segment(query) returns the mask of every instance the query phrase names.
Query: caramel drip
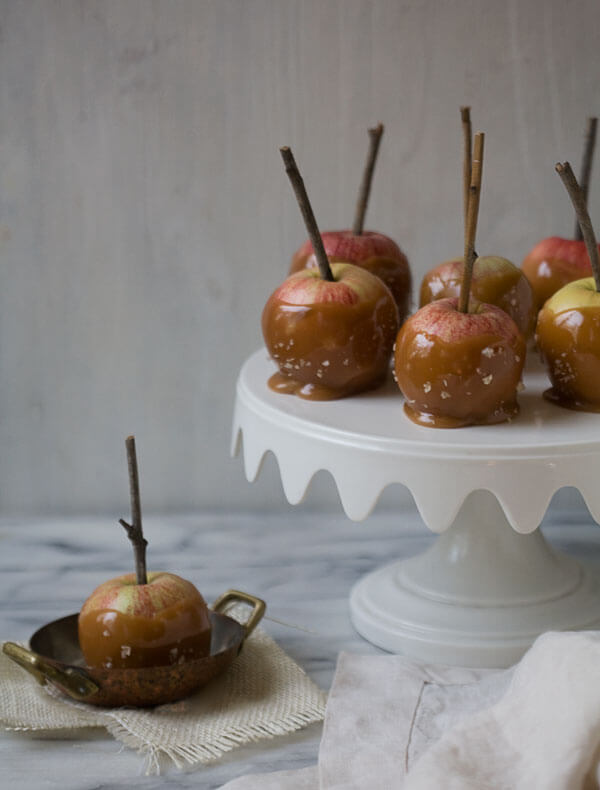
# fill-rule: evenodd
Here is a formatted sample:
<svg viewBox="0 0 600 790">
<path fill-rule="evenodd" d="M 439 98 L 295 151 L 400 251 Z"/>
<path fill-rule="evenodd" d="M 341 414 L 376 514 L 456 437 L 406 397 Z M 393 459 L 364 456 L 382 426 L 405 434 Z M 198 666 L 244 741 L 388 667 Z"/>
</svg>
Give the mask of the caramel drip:
<svg viewBox="0 0 600 790">
<path fill-rule="evenodd" d="M 410 321 L 399 335 L 396 349 L 395 370 L 397 381 L 406 399 L 405 412 L 414 422 L 427 427 L 447 428 L 471 425 L 489 425 L 510 419 L 518 413 L 517 394 L 525 358 L 525 341 L 518 335 L 512 345 L 504 338 L 493 335 L 476 335 L 451 343 L 447 343 L 424 332 L 411 332 Z"/>
<path fill-rule="evenodd" d="M 343 397 L 377 387 L 385 380 L 389 367 L 389 361 L 398 326 L 396 307 L 387 290 L 381 286 L 374 301 L 362 300 L 353 305 L 327 302 L 308 306 L 290 305 L 271 297 L 263 313 L 263 334 L 270 354 L 279 367 L 279 373 L 270 379 L 269 386 L 277 392 L 297 395 L 310 400 L 326 400 Z"/>
<path fill-rule="evenodd" d="M 201 596 L 196 599 L 185 599 L 159 613 L 153 618 L 128 615 L 112 610 L 93 610 L 79 616 L 79 641 L 87 666 L 106 669 L 153 667 L 167 665 L 177 665 L 207 655 L 210 650 L 211 628 L 208 610 Z"/>
</svg>

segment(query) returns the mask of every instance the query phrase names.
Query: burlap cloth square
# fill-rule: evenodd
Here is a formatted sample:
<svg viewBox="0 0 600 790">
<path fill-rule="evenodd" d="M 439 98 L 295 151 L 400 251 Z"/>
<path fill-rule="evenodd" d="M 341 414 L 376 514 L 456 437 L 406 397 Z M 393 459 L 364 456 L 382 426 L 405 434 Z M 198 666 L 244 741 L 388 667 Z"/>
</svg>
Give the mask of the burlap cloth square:
<svg viewBox="0 0 600 790">
<path fill-rule="evenodd" d="M 295 731 L 324 718 L 326 695 L 307 676 L 304 672 L 260 627 L 246 641 L 241 653 L 223 675 L 184 701 L 151 709 L 118 708 L 112 709 L 100 708 L 72 701 L 50 686 L 41 686 L 19 666 L 0 652 L 0 723 L 5 729 L 73 736 L 75 729 L 102 726 L 116 739 L 145 756 L 145 773 L 159 773 L 162 761 L 170 760 L 180 768 L 213 761 L 238 746 Z"/>
</svg>

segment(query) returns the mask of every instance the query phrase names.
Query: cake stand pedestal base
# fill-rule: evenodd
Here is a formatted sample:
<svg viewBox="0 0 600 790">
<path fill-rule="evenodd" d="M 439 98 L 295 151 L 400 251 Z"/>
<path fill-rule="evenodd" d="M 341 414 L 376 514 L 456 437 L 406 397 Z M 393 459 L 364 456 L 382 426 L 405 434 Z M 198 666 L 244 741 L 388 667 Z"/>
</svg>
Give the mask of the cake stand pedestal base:
<svg viewBox="0 0 600 790">
<path fill-rule="evenodd" d="M 353 588 L 350 600 L 351 617 L 356 630 L 369 641 L 391 652 L 400 653 L 421 661 L 473 667 L 507 667 L 518 661 L 538 635 L 548 630 L 586 629 L 600 626 L 600 583 L 592 573 L 575 560 L 553 549 L 538 530 L 524 536 L 511 529 L 496 498 L 487 491 L 476 491 L 468 497 L 452 526 L 423 554 L 381 568 L 361 579 Z"/>
</svg>

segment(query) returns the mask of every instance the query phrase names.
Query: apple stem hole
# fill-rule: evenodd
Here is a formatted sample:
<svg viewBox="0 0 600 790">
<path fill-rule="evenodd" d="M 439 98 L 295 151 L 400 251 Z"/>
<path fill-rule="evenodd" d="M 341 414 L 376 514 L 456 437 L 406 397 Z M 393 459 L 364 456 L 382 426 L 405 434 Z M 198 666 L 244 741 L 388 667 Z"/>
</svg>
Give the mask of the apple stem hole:
<svg viewBox="0 0 600 790">
<path fill-rule="evenodd" d="M 322 279 L 332 282 L 335 280 L 326 254 L 321 236 L 302 178 L 291 150 L 288 146 L 280 148 L 280 152 L 285 165 L 285 169 L 291 183 L 309 235 Z"/>
<path fill-rule="evenodd" d="M 384 126 L 381 122 L 376 127 L 368 129 L 368 132 L 370 140 L 369 149 L 358 194 L 352 231 L 354 235 L 362 235 L 364 229 L 364 225 L 369 199 L 374 171 L 379 149 L 380 143 L 384 130 Z"/>
</svg>

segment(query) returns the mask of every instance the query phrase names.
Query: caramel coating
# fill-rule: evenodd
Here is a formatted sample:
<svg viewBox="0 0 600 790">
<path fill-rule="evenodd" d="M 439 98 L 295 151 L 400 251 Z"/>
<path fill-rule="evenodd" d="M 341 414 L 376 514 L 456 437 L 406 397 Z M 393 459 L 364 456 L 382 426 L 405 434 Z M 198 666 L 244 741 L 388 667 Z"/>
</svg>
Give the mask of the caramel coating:
<svg viewBox="0 0 600 790">
<path fill-rule="evenodd" d="M 321 301 L 305 304 L 294 304 L 281 298 L 282 288 L 294 278 L 305 278 L 304 272 L 294 275 L 272 294 L 265 306 L 262 317 L 262 329 L 268 351 L 280 369 L 269 381 L 269 386 L 277 392 L 296 395 L 309 400 L 337 399 L 376 387 L 383 383 L 388 373 L 390 357 L 398 327 L 397 308 L 389 290 L 378 278 L 358 270 L 361 279 L 367 278 L 369 294 L 354 298 L 349 291 L 345 302 Z M 358 268 L 339 263 L 332 266 L 336 278 L 340 276 L 340 285 L 346 283 L 340 267 Z"/>
<path fill-rule="evenodd" d="M 499 308 L 489 305 L 475 307 L 482 315 L 458 313 L 456 299 L 444 299 L 424 307 L 405 322 L 398 335 L 395 353 L 395 374 L 398 385 L 406 399 L 404 407 L 406 415 L 419 425 L 438 428 L 451 428 L 499 423 L 515 416 L 518 412 L 517 395 L 525 359 L 526 343 L 516 325 Z"/>
<path fill-rule="evenodd" d="M 113 608 L 96 608 L 84 605 L 78 621 L 79 643 L 88 666 L 106 669 L 124 669 L 178 665 L 208 655 L 210 651 L 211 627 L 208 609 L 198 590 L 153 615 L 124 613 Z"/>
<path fill-rule="evenodd" d="M 567 310 L 557 313 L 545 306 L 540 312 L 536 332 L 537 343 L 546 364 L 552 387 L 543 394 L 546 398 L 563 407 L 575 410 L 594 412 L 600 412 L 600 308 L 588 307 Z"/>
<path fill-rule="evenodd" d="M 330 262 L 349 262 L 361 267 L 380 278 L 390 290 L 397 305 L 400 324 L 406 319 L 411 306 L 412 282 L 410 267 L 407 257 L 397 244 L 387 236 L 371 231 L 365 231 L 359 236 L 354 235 L 350 229 L 339 231 L 326 231 L 321 234 L 326 253 Z M 317 265 L 311 242 L 307 240 L 297 251 L 292 258 L 289 274 L 293 274 L 306 268 L 311 268 Z"/>
<path fill-rule="evenodd" d="M 471 294 L 478 302 L 495 305 L 503 310 L 514 320 L 522 334 L 527 338 L 533 334 L 537 313 L 537 306 L 531 285 L 523 272 L 506 259 L 494 256 L 486 256 L 476 259 L 474 266 Z M 420 307 L 440 298 L 454 297 L 458 298 L 460 294 L 464 264 L 461 257 L 439 265 L 426 274 L 422 282 L 420 292 Z"/>
</svg>

